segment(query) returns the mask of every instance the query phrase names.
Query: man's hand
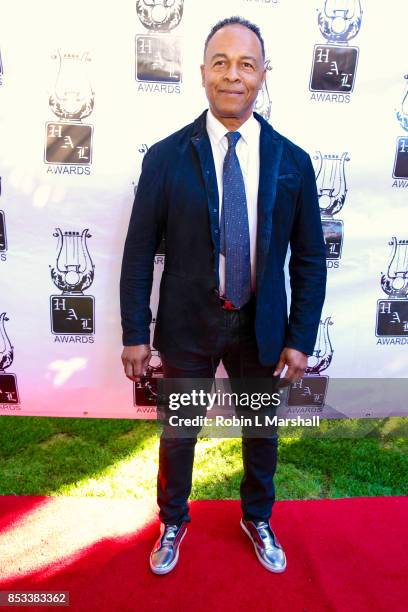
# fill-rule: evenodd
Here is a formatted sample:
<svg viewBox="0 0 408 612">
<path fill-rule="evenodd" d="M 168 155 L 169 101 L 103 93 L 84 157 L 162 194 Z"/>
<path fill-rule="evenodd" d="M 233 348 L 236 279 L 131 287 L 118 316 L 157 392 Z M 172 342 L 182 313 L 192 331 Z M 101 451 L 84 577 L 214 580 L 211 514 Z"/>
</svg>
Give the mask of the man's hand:
<svg viewBox="0 0 408 612">
<path fill-rule="evenodd" d="M 301 379 L 307 366 L 308 356 L 304 353 L 295 349 L 286 347 L 282 351 L 278 362 L 275 369 L 274 376 L 280 375 L 286 364 L 288 368 L 283 379 L 291 383 L 296 382 Z"/>
<path fill-rule="evenodd" d="M 121 357 L 125 373 L 128 378 L 133 381 L 139 381 L 141 376 L 143 376 L 151 358 L 151 350 L 149 344 L 142 344 L 144 345 L 124 346 Z"/>
</svg>

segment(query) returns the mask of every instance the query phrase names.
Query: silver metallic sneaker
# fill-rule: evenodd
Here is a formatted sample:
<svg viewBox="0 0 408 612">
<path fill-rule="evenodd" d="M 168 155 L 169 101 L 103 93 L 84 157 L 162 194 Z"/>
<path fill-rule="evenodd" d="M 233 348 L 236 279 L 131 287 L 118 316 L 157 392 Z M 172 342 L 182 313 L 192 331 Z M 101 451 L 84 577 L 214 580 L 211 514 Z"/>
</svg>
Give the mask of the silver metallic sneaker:
<svg viewBox="0 0 408 612">
<path fill-rule="evenodd" d="M 277 573 L 283 572 L 286 568 L 286 557 L 284 552 L 275 535 L 270 526 L 269 521 L 247 521 L 242 518 L 240 524 L 242 528 L 251 540 L 254 546 L 255 552 L 261 564 L 269 571 Z"/>
<path fill-rule="evenodd" d="M 187 531 L 187 522 L 184 522 L 180 525 L 167 525 L 161 522 L 160 531 L 160 536 L 156 542 L 154 547 L 150 555 L 150 567 L 153 572 L 160 575 L 169 573 L 177 564 L 179 556 L 179 546 Z"/>
</svg>

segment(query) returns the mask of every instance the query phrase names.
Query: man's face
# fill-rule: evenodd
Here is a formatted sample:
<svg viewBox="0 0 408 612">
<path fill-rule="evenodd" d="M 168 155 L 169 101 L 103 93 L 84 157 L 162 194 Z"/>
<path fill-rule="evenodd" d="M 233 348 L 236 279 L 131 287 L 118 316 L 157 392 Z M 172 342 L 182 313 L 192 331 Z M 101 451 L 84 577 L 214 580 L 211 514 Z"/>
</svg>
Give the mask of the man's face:
<svg viewBox="0 0 408 612">
<path fill-rule="evenodd" d="M 265 78 L 264 61 L 260 42 L 255 33 L 244 26 L 237 24 L 233 24 L 224 27 L 217 31 L 208 43 L 203 65 L 201 65 L 202 83 L 205 89 L 211 110 L 219 120 L 231 118 L 237 119 L 243 122 L 251 115 L 254 103 Z"/>
</svg>

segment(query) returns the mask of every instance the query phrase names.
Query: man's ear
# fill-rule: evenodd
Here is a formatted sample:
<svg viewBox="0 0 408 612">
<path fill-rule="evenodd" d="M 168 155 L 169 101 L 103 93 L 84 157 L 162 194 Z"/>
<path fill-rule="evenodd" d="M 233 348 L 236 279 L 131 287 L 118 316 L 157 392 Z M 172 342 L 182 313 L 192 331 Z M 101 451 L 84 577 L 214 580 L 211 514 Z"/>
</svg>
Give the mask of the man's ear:
<svg viewBox="0 0 408 612">
<path fill-rule="evenodd" d="M 205 67 L 203 63 L 201 66 L 200 64 L 201 75 L 202 81 L 202 85 L 204 88 L 205 84 Z"/>
</svg>

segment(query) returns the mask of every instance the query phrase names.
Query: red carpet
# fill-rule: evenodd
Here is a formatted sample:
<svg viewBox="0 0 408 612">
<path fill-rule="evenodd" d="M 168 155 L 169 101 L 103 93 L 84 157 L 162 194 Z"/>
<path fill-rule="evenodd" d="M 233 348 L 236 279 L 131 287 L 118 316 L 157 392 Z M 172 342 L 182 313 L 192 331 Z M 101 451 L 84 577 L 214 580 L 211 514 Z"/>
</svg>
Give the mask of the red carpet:
<svg viewBox="0 0 408 612">
<path fill-rule="evenodd" d="M 180 550 L 180 560 L 174 571 L 166 576 L 153 576 L 148 566 L 148 555 L 158 532 L 155 505 L 141 507 L 140 502 L 127 499 L 48 497 L 0 497 L 0 590 L 70 590 L 70 610 L 108 612 L 162 610 L 166 612 L 190 610 L 197 612 L 215 610 L 307 612 L 334 611 L 406 612 L 408 604 L 408 497 L 387 497 L 305 501 L 282 501 L 275 504 L 271 523 L 286 552 L 288 564 L 284 574 L 271 574 L 257 562 L 251 543 L 239 526 L 240 506 L 238 501 L 201 501 L 191 503 L 192 522 Z M 23 609 L 44 610 L 48 608 L 31 607 Z"/>
</svg>

